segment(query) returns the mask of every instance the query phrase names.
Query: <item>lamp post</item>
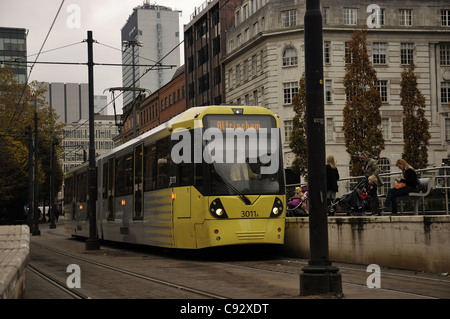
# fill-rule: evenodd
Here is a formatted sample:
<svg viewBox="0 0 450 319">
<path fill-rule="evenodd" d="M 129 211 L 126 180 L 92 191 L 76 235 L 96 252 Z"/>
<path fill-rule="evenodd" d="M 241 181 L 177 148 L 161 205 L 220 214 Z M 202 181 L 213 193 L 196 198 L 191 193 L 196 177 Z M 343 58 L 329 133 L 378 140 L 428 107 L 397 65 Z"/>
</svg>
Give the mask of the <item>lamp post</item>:
<svg viewBox="0 0 450 319">
<path fill-rule="evenodd" d="M 38 165 L 38 119 L 37 106 L 37 102 L 35 101 L 35 127 L 34 158 L 35 162 L 34 167 L 34 190 L 33 213 L 34 211 L 33 218 L 33 223 L 32 236 L 38 236 L 41 234 L 39 228 L 39 209 L 38 205 L 39 201 L 39 194 Z"/>
<path fill-rule="evenodd" d="M 311 256 L 307 266 L 302 269 L 303 273 L 300 274 L 300 295 L 342 294 L 342 280 L 337 267 L 333 267 L 329 259 L 328 240 L 328 231 L 326 189 L 325 150 L 324 105 L 323 72 L 323 50 L 322 27 L 322 17 L 320 9 L 320 0 L 306 0 L 306 11 L 304 21 L 305 57 L 306 113 L 307 148 L 308 166 L 309 210 L 310 252 Z"/>
<path fill-rule="evenodd" d="M 57 139 L 55 138 L 54 138 L 52 143 L 51 150 L 50 167 L 51 165 L 50 196 L 50 229 L 52 229 L 56 228 L 55 219 L 55 212 L 56 208 L 55 201 L 55 146 L 59 144 Z"/>
</svg>

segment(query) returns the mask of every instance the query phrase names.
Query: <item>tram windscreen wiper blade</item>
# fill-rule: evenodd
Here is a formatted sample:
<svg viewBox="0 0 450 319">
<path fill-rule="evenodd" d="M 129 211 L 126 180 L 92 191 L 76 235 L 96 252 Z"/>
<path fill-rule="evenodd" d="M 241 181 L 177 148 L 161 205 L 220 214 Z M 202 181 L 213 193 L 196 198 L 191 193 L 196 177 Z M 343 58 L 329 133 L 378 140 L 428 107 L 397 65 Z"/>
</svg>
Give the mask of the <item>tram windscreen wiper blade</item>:
<svg viewBox="0 0 450 319">
<path fill-rule="evenodd" d="M 251 202 L 248 197 L 247 197 L 243 194 L 236 188 L 225 178 L 216 170 L 215 172 L 218 177 L 237 195 L 241 198 L 246 205 L 250 205 L 251 203 Z"/>
</svg>

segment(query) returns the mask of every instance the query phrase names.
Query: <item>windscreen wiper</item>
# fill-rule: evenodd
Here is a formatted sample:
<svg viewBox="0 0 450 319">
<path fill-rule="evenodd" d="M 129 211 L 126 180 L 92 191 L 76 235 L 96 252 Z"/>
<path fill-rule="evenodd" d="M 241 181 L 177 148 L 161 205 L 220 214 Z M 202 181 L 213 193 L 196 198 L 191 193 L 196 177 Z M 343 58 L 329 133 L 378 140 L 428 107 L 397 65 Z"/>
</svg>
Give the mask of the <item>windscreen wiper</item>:
<svg viewBox="0 0 450 319">
<path fill-rule="evenodd" d="M 236 188 L 225 178 L 216 170 L 215 171 L 216 175 L 230 188 L 233 192 L 241 198 L 246 205 L 250 205 L 251 203 L 251 202 L 248 197 L 247 197 L 243 194 Z"/>
</svg>

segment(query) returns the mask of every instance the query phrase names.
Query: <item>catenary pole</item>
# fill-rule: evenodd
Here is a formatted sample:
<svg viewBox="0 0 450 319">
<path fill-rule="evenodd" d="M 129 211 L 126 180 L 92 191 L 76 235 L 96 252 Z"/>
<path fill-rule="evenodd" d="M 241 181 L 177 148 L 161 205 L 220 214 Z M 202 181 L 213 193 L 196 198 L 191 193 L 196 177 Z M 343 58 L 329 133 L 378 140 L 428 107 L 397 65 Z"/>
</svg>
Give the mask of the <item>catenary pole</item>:
<svg viewBox="0 0 450 319">
<path fill-rule="evenodd" d="M 88 180 L 89 197 L 88 200 L 88 210 L 90 226 L 89 231 L 89 236 L 85 246 L 86 250 L 96 250 L 100 249 L 100 244 L 97 233 L 96 220 L 96 195 L 97 191 L 96 182 L 95 147 L 94 113 L 94 73 L 93 50 L 93 36 L 92 31 L 87 31 L 88 57 L 88 72 L 89 106 L 89 157 Z"/>
<path fill-rule="evenodd" d="M 306 11 L 304 21 L 305 61 L 306 107 L 306 121 L 307 143 L 309 204 L 310 258 L 308 265 L 302 268 L 303 273 L 300 274 L 300 295 L 342 294 L 342 281 L 337 267 L 333 267 L 329 257 L 327 208 L 326 193 L 325 146 L 324 113 L 323 66 L 322 16 L 320 9 L 320 0 L 306 0 Z"/>
</svg>

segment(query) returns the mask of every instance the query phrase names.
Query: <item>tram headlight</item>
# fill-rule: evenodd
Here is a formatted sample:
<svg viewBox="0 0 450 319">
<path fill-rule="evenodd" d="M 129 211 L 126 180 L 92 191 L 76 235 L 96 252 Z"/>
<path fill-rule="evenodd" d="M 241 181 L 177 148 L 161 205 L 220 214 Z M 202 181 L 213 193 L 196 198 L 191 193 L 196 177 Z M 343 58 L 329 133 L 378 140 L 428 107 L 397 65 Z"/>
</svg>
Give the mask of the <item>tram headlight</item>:
<svg viewBox="0 0 450 319">
<path fill-rule="evenodd" d="M 270 217 L 280 217 L 283 212 L 283 202 L 277 197 L 274 202 L 271 212 Z"/>
<path fill-rule="evenodd" d="M 217 198 L 213 200 L 210 205 L 210 212 L 213 217 L 223 219 L 228 217 L 224 208 L 219 198 Z"/>
</svg>

